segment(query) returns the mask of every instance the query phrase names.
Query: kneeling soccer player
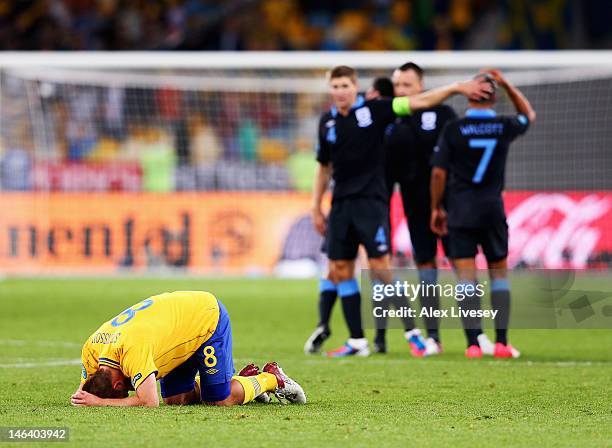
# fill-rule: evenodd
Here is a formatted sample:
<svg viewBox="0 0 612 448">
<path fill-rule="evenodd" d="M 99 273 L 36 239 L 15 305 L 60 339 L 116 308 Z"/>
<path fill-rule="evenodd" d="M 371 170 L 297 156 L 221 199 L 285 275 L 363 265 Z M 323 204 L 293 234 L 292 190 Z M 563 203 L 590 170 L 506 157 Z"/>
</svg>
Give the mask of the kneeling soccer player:
<svg viewBox="0 0 612 448">
<path fill-rule="evenodd" d="M 229 316 L 223 304 L 208 292 L 194 291 L 179 291 L 151 297 L 127 309 L 111 320 L 103 324 L 85 343 L 82 350 L 82 370 L 81 385 L 71 398 L 72 405 L 80 406 L 159 406 L 156 380 L 160 378 L 161 392 L 165 404 L 180 405 L 200 403 L 223 406 L 244 404 L 258 397 L 259 401 L 269 401 L 268 391 L 292 403 L 306 403 L 306 397 L 302 388 L 284 373 L 276 363 L 267 363 L 261 372 L 253 365 L 247 366 L 235 377 L 232 355 L 232 334 Z M 128 390 L 135 390 L 135 394 L 129 397 Z"/>
</svg>

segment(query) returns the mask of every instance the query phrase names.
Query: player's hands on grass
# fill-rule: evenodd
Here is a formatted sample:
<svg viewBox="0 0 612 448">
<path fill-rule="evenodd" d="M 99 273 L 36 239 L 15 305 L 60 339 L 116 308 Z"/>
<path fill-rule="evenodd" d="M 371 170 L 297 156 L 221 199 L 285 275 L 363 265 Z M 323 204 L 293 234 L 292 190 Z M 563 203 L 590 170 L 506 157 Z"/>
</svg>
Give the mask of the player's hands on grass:
<svg viewBox="0 0 612 448">
<path fill-rule="evenodd" d="M 314 226 L 317 231 L 320 235 L 324 236 L 326 232 L 326 219 L 323 213 L 320 208 L 314 208 L 312 211 L 312 218 Z"/>
<path fill-rule="evenodd" d="M 491 85 L 482 78 L 477 78 L 471 80 L 458 83 L 458 92 L 465 96 L 470 100 L 477 101 L 489 98 L 492 93 L 493 93 Z"/>
<path fill-rule="evenodd" d="M 447 216 L 446 212 L 443 208 L 440 208 L 432 210 L 430 226 L 432 231 L 433 232 L 438 235 L 443 236 L 448 233 Z"/>
<path fill-rule="evenodd" d="M 78 391 L 74 393 L 71 397 L 71 404 L 75 406 L 100 406 L 102 403 L 102 399 L 94 395 L 82 390 L 78 390 Z"/>
</svg>

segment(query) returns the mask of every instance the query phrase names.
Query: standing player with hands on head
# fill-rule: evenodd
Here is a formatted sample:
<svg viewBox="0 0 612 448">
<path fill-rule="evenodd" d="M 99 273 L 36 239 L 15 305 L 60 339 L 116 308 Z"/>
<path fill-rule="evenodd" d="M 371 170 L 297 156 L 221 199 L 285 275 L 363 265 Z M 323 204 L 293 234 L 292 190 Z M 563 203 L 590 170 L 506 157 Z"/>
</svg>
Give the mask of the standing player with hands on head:
<svg viewBox="0 0 612 448">
<path fill-rule="evenodd" d="M 317 155 L 318 162 L 313 197 L 313 222 L 319 233 L 327 236 L 330 265 L 330 280 L 336 286 L 350 334 L 347 344 L 327 354 L 332 357 L 338 357 L 355 355 L 365 356 L 369 354 L 368 343 L 364 336 L 361 317 L 361 299 L 357 281 L 353 276 L 356 255 L 360 244 L 365 247 L 375 282 L 390 283 L 389 238 L 388 195 L 385 182 L 384 157 L 382 146 L 385 130 L 397 116 L 410 115 L 413 111 L 433 107 L 454 94 L 462 94 L 475 100 L 489 96 L 491 85 L 479 79 L 456 83 L 413 96 L 366 101 L 358 94 L 357 75 L 355 70 L 346 66 L 337 66 L 328 73 L 328 83 L 333 105 L 330 111 L 322 115 L 319 125 L 319 145 Z M 333 175 L 334 187 L 331 212 L 327 223 L 321 207 L 323 196 Z"/>
<path fill-rule="evenodd" d="M 493 92 L 489 97 L 478 101 L 471 100 L 465 117 L 450 122 L 445 128 L 434 152 L 431 182 L 431 229 L 439 235 L 448 235 L 450 248 L 459 283 L 465 285 L 475 285 L 477 281 L 475 257 L 480 246 L 487 260 L 491 282 L 491 304 L 493 309 L 498 311 L 495 322 L 496 338 L 493 355 L 500 358 L 518 357 L 520 353 L 508 343 L 507 336 L 510 308 L 510 290 L 507 275 L 508 231 L 502 195 L 504 187 L 506 162 L 510 144 L 519 136 L 525 133 L 536 117 L 534 110 L 525 96 L 496 70 L 490 70 L 475 76 L 490 84 Z M 479 358 L 483 353 L 483 347 L 479 340 L 483 334 L 480 320 L 465 318 L 463 322 L 468 343 L 466 357 Z M 493 108 L 496 101 L 495 90 L 499 84 L 506 91 L 518 114 L 514 116 L 497 116 Z M 475 294 L 459 303 L 462 309 L 480 309 L 479 297 Z M 446 189 L 448 212 L 443 208 L 442 199 Z"/>
<path fill-rule="evenodd" d="M 388 129 L 385 141 L 387 164 L 386 170 L 389 199 L 393 193 L 395 182 L 399 183 L 405 215 L 407 219 L 413 250 L 414 259 L 418 269 L 420 283 L 424 285 L 435 285 L 437 281 L 436 257 L 438 245 L 438 236 L 430 230 L 430 179 L 431 167 L 430 162 L 434 147 L 445 124 L 456 117 L 454 110 L 449 106 L 441 104 L 430 108 L 421 110 L 409 116 L 398 117 Z M 397 68 L 392 75 L 395 96 L 407 96 L 419 94 L 424 91 L 423 68 L 412 62 L 408 62 Z M 428 336 L 424 348 L 414 347 L 411 353 L 416 356 L 429 356 L 441 353 L 438 317 L 431 316 L 424 318 Z M 439 309 L 439 297 L 435 294 L 420 295 L 422 307 L 434 310 Z M 385 328 L 378 328 L 374 344 L 376 352 L 386 352 Z M 409 341 L 411 335 L 407 331 L 406 336 Z M 445 237 L 443 243 L 446 249 Z"/>
</svg>

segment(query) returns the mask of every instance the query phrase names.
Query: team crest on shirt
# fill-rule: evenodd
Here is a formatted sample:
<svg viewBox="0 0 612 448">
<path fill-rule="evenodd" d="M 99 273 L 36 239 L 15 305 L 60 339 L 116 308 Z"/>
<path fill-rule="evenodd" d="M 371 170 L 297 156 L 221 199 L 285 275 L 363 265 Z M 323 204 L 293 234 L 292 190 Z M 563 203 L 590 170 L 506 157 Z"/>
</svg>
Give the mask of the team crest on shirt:
<svg viewBox="0 0 612 448">
<path fill-rule="evenodd" d="M 421 128 L 426 131 L 436 130 L 437 115 L 436 112 L 428 111 L 429 112 L 424 112 L 421 116 Z"/>
<path fill-rule="evenodd" d="M 367 127 L 371 125 L 373 123 L 371 113 L 369 107 L 363 107 L 356 110 L 355 113 L 358 122 L 358 126 L 361 127 Z"/>
</svg>

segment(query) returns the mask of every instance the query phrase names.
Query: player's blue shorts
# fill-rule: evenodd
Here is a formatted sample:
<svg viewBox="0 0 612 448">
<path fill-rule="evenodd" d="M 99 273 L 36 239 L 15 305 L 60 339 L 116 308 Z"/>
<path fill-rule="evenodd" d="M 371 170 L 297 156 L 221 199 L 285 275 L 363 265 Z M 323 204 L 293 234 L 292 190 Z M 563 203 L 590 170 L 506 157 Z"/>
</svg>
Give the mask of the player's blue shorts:
<svg viewBox="0 0 612 448">
<path fill-rule="evenodd" d="M 161 392 L 163 398 L 191 391 L 195 388 L 195 376 L 199 371 L 202 400 L 206 402 L 222 401 L 230 395 L 230 385 L 232 377 L 235 373 L 232 355 L 232 334 L 229 316 L 227 311 L 222 303 L 218 301 L 220 313 L 219 321 L 212 337 L 208 340 L 186 361 L 170 372 L 160 380 Z"/>
</svg>

